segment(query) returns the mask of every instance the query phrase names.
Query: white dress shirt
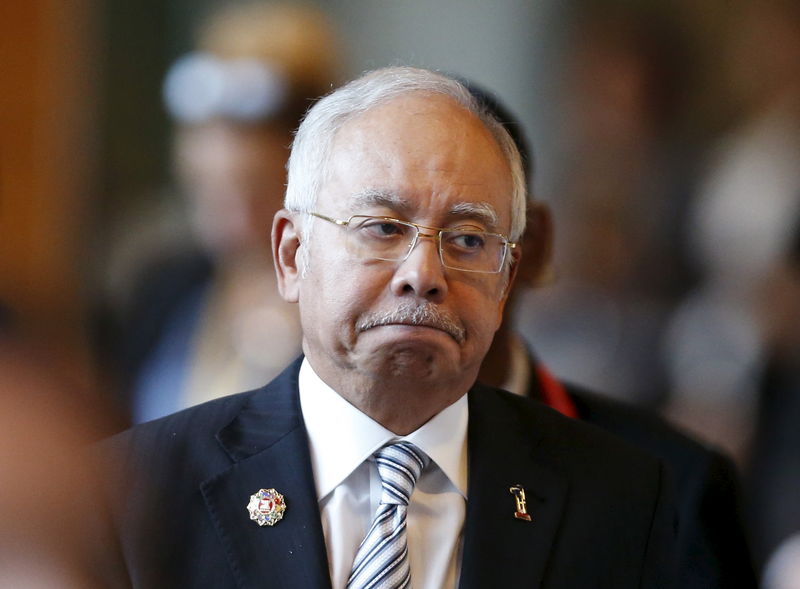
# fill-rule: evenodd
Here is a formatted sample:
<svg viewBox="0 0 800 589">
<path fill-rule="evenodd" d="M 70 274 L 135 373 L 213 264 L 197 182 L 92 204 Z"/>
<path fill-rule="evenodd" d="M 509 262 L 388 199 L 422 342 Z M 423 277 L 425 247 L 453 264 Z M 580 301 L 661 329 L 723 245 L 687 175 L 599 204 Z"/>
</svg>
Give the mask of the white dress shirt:
<svg viewBox="0 0 800 589">
<path fill-rule="evenodd" d="M 398 436 L 377 423 L 348 402 L 322 381 L 305 358 L 300 369 L 299 384 L 301 409 L 308 433 L 311 457 L 327 551 L 333 589 L 345 589 L 357 550 L 368 530 L 380 502 L 381 484 L 372 454 L 383 446 L 396 440 L 407 440 L 424 452 L 428 459 L 412 495 L 408 511 L 408 546 L 413 588 L 418 589 L 439 589 L 456 587 L 459 575 L 463 525 L 465 516 L 467 480 L 467 437 L 468 407 L 466 394 L 410 435 Z"/>
</svg>

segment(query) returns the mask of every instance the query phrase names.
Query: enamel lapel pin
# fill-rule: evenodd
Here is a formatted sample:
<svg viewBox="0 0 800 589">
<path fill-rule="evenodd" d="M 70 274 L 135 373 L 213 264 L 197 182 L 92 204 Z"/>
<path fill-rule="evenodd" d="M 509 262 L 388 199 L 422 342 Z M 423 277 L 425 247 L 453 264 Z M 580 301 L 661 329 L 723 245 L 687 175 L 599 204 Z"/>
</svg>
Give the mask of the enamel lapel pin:
<svg viewBox="0 0 800 589">
<path fill-rule="evenodd" d="M 533 520 L 527 511 L 525 490 L 521 485 L 517 484 L 509 489 L 509 492 L 514 496 L 516 504 L 516 509 L 514 515 L 514 518 L 529 522 Z"/>
<path fill-rule="evenodd" d="M 250 519 L 254 521 L 260 526 L 273 526 L 282 519 L 286 506 L 284 496 L 278 492 L 273 487 L 269 489 L 261 489 L 251 496 L 247 508 L 250 515 Z"/>
</svg>

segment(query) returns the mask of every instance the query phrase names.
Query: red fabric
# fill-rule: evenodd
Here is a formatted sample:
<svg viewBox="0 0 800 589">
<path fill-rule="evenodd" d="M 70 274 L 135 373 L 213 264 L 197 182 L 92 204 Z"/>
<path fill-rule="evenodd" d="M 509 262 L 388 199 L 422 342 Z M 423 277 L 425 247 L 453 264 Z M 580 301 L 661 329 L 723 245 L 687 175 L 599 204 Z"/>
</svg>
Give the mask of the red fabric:
<svg viewBox="0 0 800 589">
<path fill-rule="evenodd" d="M 549 406 L 566 416 L 573 418 L 578 418 L 578 414 L 576 406 L 561 383 L 556 379 L 544 365 L 537 363 L 535 367 L 536 375 L 539 380 L 543 401 Z"/>
</svg>

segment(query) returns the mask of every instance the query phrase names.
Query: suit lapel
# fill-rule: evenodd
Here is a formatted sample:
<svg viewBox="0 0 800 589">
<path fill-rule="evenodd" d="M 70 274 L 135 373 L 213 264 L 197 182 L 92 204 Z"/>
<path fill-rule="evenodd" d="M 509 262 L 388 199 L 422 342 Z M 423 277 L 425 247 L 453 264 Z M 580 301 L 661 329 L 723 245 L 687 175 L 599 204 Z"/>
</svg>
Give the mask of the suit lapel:
<svg viewBox="0 0 800 589">
<path fill-rule="evenodd" d="M 491 586 L 512 587 L 540 587 L 564 507 L 567 489 L 567 481 L 548 466 L 540 444 L 543 433 L 534 419 L 525 418 L 518 404 L 476 384 L 469 394 L 470 412 L 468 436 L 469 444 L 469 471 L 468 498 L 464 536 L 460 589 L 471 589 Z M 509 489 L 517 483 L 525 489 L 530 522 L 514 518 L 515 500 Z"/>
<path fill-rule="evenodd" d="M 219 432 L 217 439 L 234 462 L 232 467 L 203 482 L 201 488 L 209 513 L 226 550 L 231 567 L 241 587 L 256 587 L 260 586 L 328 588 L 330 583 L 327 559 L 305 428 L 303 424 L 299 404 L 297 379 L 299 360 L 274 381 L 251 399 L 234 421 Z M 260 527 L 250 519 L 246 507 L 250 496 L 262 488 L 273 488 L 285 496 L 286 508 L 283 519 L 273 526 Z"/>
</svg>

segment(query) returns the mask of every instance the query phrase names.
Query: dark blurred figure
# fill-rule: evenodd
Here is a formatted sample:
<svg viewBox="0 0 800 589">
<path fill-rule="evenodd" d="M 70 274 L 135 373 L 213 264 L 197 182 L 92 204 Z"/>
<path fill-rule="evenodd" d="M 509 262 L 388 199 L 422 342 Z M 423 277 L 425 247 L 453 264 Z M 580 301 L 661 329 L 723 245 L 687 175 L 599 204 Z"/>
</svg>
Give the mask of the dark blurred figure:
<svg viewBox="0 0 800 589">
<path fill-rule="evenodd" d="M 767 351 L 767 359 L 760 383 L 759 416 L 749 481 L 752 493 L 751 506 L 751 522 L 759 561 L 767 565 L 765 573 L 765 587 L 771 589 L 800 588 L 800 224 L 797 224 L 791 251 L 774 270 L 769 280 L 765 284 L 763 297 Z"/>
<path fill-rule="evenodd" d="M 109 563 L 100 556 L 105 548 L 98 540 L 102 532 L 94 526 L 103 524 L 94 499 L 101 479 L 100 474 L 87 459 L 85 446 L 109 431 L 101 404 L 93 403 L 57 371 L 42 352 L 42 347 L 27 341 L 15 330 L 11 312 L 0 304 L 0 474 L 0 587 L 24 588 L 103 589 L 99 578 L 105 578 Z"/>
<path fill-rule="evenodd" d="M 733 122 L 711 148 L 687 221 L 688 244 L 701 279 L 671 316 L 665 349 L 672 389 L 670 414 L 691 430 L 729 450 L 741 464 L 746 464 L 757 405 L 759 375 L 764 371 L 766 337 L 760 319 L 764 284 L 789 247 L 795 218 L 800 217 L 800 3 L 790 0 L 731 3 L 727 44 L 719 50 L 717 70 L 725 72 L 726 89 L 718 108 L 735 108 Z"/>
<path fill-rule="evenodd" d="M 689 589 L 755 588 L 757 584 L 743 525 L 736 468 L 729 458 L 683 434 L 653 412 L 595 394 L 581 387 L 563 383 L 554 377 L 515 331 L 511 317 L 522 293 L 541 285 L 548 277 L 554 230 L 549 209 L 541 202 L 531 199 L 523 245 L 523 261 L 518 271 L 505 319 L 497 333 L 479 374 L 482 382 L 539 400 L 566 415 L 600 427 L 657 456 L 669 466 L 676 480 L 679 527 L 678 544 L 679 570 L 677 588 Z M 506 126 L 519 147 L 527 166 L 527 176 L 531 179 L 532 161 L 530 148 L 519 123 L 496 97 L 472 84 L 470 89 Z"/>
<path fill-rule="evenodd" d="M 210 399 L 257 386 L 269 381 L 299 352 L 300 336 L 296 310 L 282 301 L 277 293 L 269 243 L 272 217 L 282 204 L 285 181 L 285 166 L 293 132 L 312 99 L 330 91 L 341 77 L 341 57 L 336 36 L 323 14 L 309 7 L 288 4 L 232 3 L 206 21 L 199 31 L 197 50 L 175 61 L 164 83 L 165 102 L 174 121 L 174 169 L 186 202 L 192 233 L 189 252 L 159 251 L 135 282 L 134 293 L 123 312 L 121 375 L 135 422 L 146 421 Z"/>
<path fill-rule="evenodd" d="M 519 328 L 557 374 L 567 374 L 581 384 L 599 387 L 611 395 L 653 407 L 664 400 L 668 391 L 658 344 L 670 306 L 685 289 L 689 275 L 680 248 L 676 246 L 692 178 L 692 147 L 681 134 L 681 120 L 693 61 L 686 58 L 686 42 L 673 16 L 654 9 L 653 3 L 598 2 L 586 0 L 576 3 L 569 39 L 564 94 L 563 165 L 554 189 L 553 211 L 563 229 L 556 238 L 554 269 L 559 281 L 547 292 L 527 296 L 517 310 Z"/>
</svg>

